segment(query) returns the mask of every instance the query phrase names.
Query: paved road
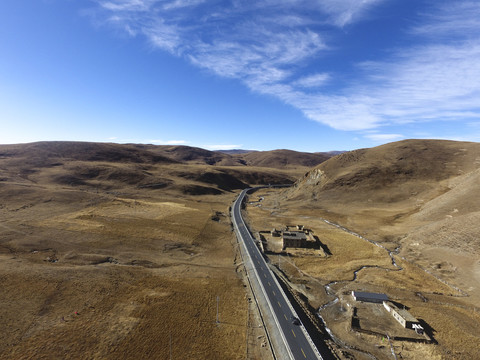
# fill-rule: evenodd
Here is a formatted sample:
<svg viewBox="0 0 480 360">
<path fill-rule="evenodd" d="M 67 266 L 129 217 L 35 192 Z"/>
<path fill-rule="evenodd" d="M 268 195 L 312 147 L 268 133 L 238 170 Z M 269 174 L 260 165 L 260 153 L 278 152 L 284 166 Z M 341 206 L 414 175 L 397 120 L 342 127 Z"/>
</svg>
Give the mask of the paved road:
<svg viewBox="0 0 480 360">
<path fill-rule="evenodd" d="M 279 330 L 287 347 L 291 359 L 311 360 L 322 359 L 315 346 L 308 337 L 305 328 L 300 324 L 294 324 L 291 319 L 298 318 L 296 314 L 278 283 L 271 272 L 248 230 L 241 216 L 241 205 L 246 193 L 250 189 L 245 189 L 238 197 L 233 206 L 233 216 L 234 226 L 236 226 L 241 237 L 239 240 L 244 242 L 251 259 L 256 269 L 259 280 L 263 286 L 265 294 L 256 294 L 257 297 L 264 296 L 266 297 L 275 318 L 275 326 L 279 327 Z"/>
</svg>

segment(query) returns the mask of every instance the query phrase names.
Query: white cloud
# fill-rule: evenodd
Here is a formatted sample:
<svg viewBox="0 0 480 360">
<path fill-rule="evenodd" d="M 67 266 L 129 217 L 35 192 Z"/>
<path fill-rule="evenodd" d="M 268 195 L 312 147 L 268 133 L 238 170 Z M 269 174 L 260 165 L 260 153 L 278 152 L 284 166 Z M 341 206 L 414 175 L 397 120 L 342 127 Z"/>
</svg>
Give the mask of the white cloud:
<svg viewBox="0 0 480 360">
<path fill-rule="evenodd" d="M 429 21 L 423 24 L 417 26 L 412 29 L 412 33 L 424 36 L 428 36 L 435 39 L 441 36 L 451 38 L 455 36 L 478 38 L 478 32 L 472 30 L 480 28 L 480 4 L 476 1 L 459 1 L 455 2 L 451 1 L 439 5 L 438 11 L 431 13 L 425 15 Z"/>
<path fill-rule="evenodd" d="M 322 33 L 312 30 L 317 24 L 343 26 L 361 18 L 364 11 L 374 4 L 385 0 L 330 0 L 319 3 L 303 0 L 284 0 L 232 1 L 213 5 L 203 0 L 111 0 L 99 2 L 102 8 L 107 12 L 106 16 L 113 25 L 119 26 L 132 36 L 143 34 L 153 46 L 186 58 L 199 67 L 208 69 L 220 76 L 239 79 L 253 91 L 278 97 L 289 104 L 299 107 L 308 117 L 341 128 L 363 128 L 360 121 L 355 125 L 337 125 L 340 120 L 338 114 L 339 106 L 345 105 L 341 100 L 339 105 L 329 104 L 322 112 L 312 106 L 312 102 L 324 108 L 318 99 L 294 89 L 294 87 L 312 88 L 317 87 L 327 80 L 328 76 L 320 74 L 297 80 L 297 85 L 289 85 L 289 80 L 295 73 L 300 65 L 309 61 L 323 51 L 328 51 Z M 323 119 L 322 114 L 330 115 L 335 114 L 336 119 Z M 363 106 L 358 104 L 349 106 L 352 112 Z M 371 123 L 376 121 L 371 119 L 362 121 Z"/>
<path fill-rule="evenodd" d="M 480 12 L 480 3 L 469 2 L 441 8 L 435 16 L 428 17 L 430 22 L 415 30 L 424 36 L 428 31 L 428 39 L 420 38 L 422 45 L 416 45 L 409 48 L 397 49 L 388 60 L 359 64 L 365 75 L 363 79 L 356 79 L 357 84 L 342 89 L 342 96 L 328 96 L 321 94 L 313 95 L 300 91 L 290 104 L 299 108 L 310 118 L 337 129 L 349 130 L 375 128 L 383 125 L 440 120 L 453 120 L 478 119 L 480 115 L 480 43 L 478 36 L 472 39 L 471 35 L 480 33 L 480 20 L 476 17 Z M 455 32 L 455 41 L 446 40 L 445 35 L 458 24 L 463 28 L 463 32 Z M 457 23 L 463 18 L 469 26 L 468 31 Z M 464 12 L 468 7 L 469 13 Z M 464 32 L 464 38 L 460 36 Z"/>
<path fill-rule="evenodd" d="M 161 19 L 154 19 L 148 28 L 141 29 L 142 33 L 147 36 L 148 39 L 153 46 L 153 47 L 162 49 L 174 54 L 178 53 L 179 46 L 182 42 L 181 36 L 179 34 L 179 30 L 175 25 L 171 25 L 166 23 Z"/>
<path fill-rule="evenodd" d="M 480 89 L 480 46 L 480 42 L 476 44 L 469 43 L 450 45 L 429 45 L 405 50 L 396 54 L 396 62 L 386 62 L 374 64 L 376 70 L 372 73 L 375 78 L 368 86 L 349 89 L 350 94 L 368 93 L 375 100 L 371 106 L 370 112 L 376 113 L 386 121 L 397 123 L 412 121 L 422 121 L 431 119 L 444 120 L 463 118 L 478 117 Z"/>
<path fill-rule="evenodd" d="M 324 124 L 338 130 L 361 130 L 375 128 L 382 124 L 382 118 L 371 111 L 375 99 L 359 94 L 353 95 L 349 97 L 345 96 L 340 96 L 324 95 L 317 93 L 312 94 L 295 88 L 294 86 L 281 84 L 264 84 L 256 87 L 256 91 L 266 94 L 272 95 L 280 99 L 286 103 L 300 109 L 307 118 Z"/>
<path fill-rule="evenodd" d="M 389 59 L 358 64 L 360 72 L 349 85 L 337 89 L 335 94 L 326 93 L 322 85 L 335 83 L 337 74 L 323 72 L 317 68 L 317 72 L 309 76 L 301 76 L 301 69 L 320 57 L 334 52 L 334 48 L 328 45 L 322 28 L 335 26 L 340 28 L 364 19 L 372 7 L 389 0 L 325 0 L 318 2 L 303 0 L 276 0 L 238 1 L 213 3 L 201 0 L 112 0 L 99 2 L 111 22 L 121 27 L 131 35 L 144 34 L 153 46 L 190 60 L 195 65 L 221 76 L 240 80 L 253 91 L 275 97 L 299 109 L 307 118 L 340 130 L 361 130 L 378 128 L 390 124 L 463 118 L 479 119 L 480 115 L 480 39 L 480 3 L 475 1 L 445 2 L 434 11 L 424 16 L 422 24 L 412 28 L 409 33 L 414 39 L 415 45 L 394 50 Z"/>
<path fill-rule="evenodd" d="M 311 88 L 320 87 L 322 86 L 330 80 L 330 75 L 326 73 L 317 73 L 319 74 L 315 74 L 303 77 L 294 82 L 294 85 L 306 88 Z"/>
<path fill-rule="evenodd" d="M 195 6 L 205 2 L 207 0 L 176 0 L 167 3 L 163 5 L 163 9 L 167 10 L 184 8 L 189 7 Z"/>
<path fill-rule="evenodd" d="M 387 1 L 385 0 L 323 0 L 319 1 L 303 0 L 256 0 L 253 5 L 243 1 L 249 6 L 253 6 L 257 9 L 261 9 L 278 10 L 282 8 L 293 9 L 293 11 L 287 12 L 288 16 L 292 16 L 297 15 L 296 20 L 301 19 L 305 20 L 309 23 L 326 23 L 341 27 L 348 25 L 356 21 L 360 21 L 365 14 L 365 12 L 375 5 Z M 313 13 L 316 15 L 307 19 L 297 14 L 303 14 L 306 12 Z"/>
<path fill-rule="evenodd" d="M 323 0 L 317 3 L 324 11 L 330 15 L 330 19 L 337 25 L 342 27 L 351 23 L 358 19 L 359 17 L 363 16 L 366 10 L 367 10 L 374 5 L 380 3 L 385 1 L 383 0 Z"/>
<path fill-rule="evenodd" d="M 247 34 L 241 39 L 220 38 L 211 43 L 200 41 L 194 44 L 188 55 L 189 59 L 195 64 L 201 67 L 206 68 L 221 76 L 241 79 L 255 91 L 257 85 L 281 82 L 291 75 L 290 67 L 313 56 L 326 47 L 319 35 L 311 31 L 291 31 L 287 33 L 276 33 L 260 29 L 255 30 L 251 29 L 239 29 Z"/>
<path fill-rule="evenodd" d="M 101 1 L 100 4 L 105 9 L 113 11 L 145 11 L 149 8 L 153 1 L 145 0 L 118 0 L 116 1 Z"/>
</svg>

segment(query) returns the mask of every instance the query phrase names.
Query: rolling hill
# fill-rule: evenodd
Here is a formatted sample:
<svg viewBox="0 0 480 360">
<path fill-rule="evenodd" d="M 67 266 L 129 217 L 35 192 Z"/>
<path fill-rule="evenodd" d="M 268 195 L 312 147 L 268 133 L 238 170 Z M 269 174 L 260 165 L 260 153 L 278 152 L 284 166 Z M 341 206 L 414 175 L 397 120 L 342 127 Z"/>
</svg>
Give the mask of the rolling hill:
<svg viewBox="0 0 480 360">
<path fill-rule="evenodd" d="M 400 254 L 435 272 L 439 275 L 469 290 L 473 301 L 480 300 L 480 264 L 476 260 L 480 254 L 480 167 L 480 143 L 431 140 L 405 140 L 373 148 L 356 150 L 333 157 L 308 172 L 296 182 L 294 187 L 285 191 L 283 197 L 293 205 L 307 209 L 312 213 L 338 223 L 368 238 L 381 242 L 393 249 L 398 248 Z"/>
<path fill-rule="evenodd" d="M 276 168 L 295 167 L 301 166 L 304 167 L 313 167 L 318 165 L 329 159 L 332 155 L 328 153 L 305 153 L 282 149 L 281 150 L 249 152 L 236 157 L 243 159 L 246 164 L 252 166 Z"/>
<path fill-rule="evenodd" d="M 109 359 L 167 358 L 170 351 L 184 358 L 227 359 L 243 359 L 247 334 L 250 350 L 267 359 L 269 350 L 262 347 L 263 330 L 247 328 L 247 323 L 260 322 L 255 307 L 247 302 L 240 261 L 227 211 L 239 189 L 259 184 L 291 183 L 309 168 L 301 165 L 274 167 L 249 165 L 240 157 L 191 147 L 75 142 L 40 142 L 27 144 L 0 145 L 0 314 L 0 359 L 43 358 L 83 357 Z M 211 306 L 218 296 L 225 326 L 216 326 Z"/>
<path fill-rule="evenodd" d="M 480 145 L 475 143 L 429 140 L 406 140 L 400 142 L 392 143 L 369 149 L 360 149 L 335 156 L 308 172 L 300 179 L 296 183 L 294 188 L 288 191 L 288 198 L 293 199 L 309 200 L 312 204 L 317 201 L 329 207 L 336 207 L 332 200 L 339 203 L 340 208 L 347 205 L 356 209 L 359 204 L 361 208 L 372 207 L 381 207 L 393 205 L 408 208 L 412 205 L 416 208 L 419 201 L 426 202 L 450 190 L 448 181 L 473 172 L 480 166 Z"/>
<path fill-rule="evenodd" d="M 112 162 L 135 163 L 173 163 L 177 161 L 167 157 L 155 154 L 147 150 L 131 145 L 108 143 L 79 142 L 61 141 L 53 141 L 51 142 L 41 142 L 12 145 L 0 145 L 0 159 L 9 160 L 14 163 L 17 162 L 22 162 L 27 166 L 40 167 L 51 166 L 55 166 L 64 161 L 93 161 Z"/>
<path fill-rule="evenodd" d="M 350 279 L 354 270 L 362 269 L 358 284 L 400 280 L 412 285 L 402 291 L 423 302 L 412 289 L 424 291 L 415 268 L 390 274 L 391 260 L 385 250 L 351 236 L 342 237 L 329 229 L 322 219 L 330 220 L 375 241 L 407 259 L 461 289 L 446 295 L 450 302 L 459 300 L 455 312 L 480 302 L 480 243 L 478 238 L 480 219 L 480 143 L 425 140 L 407 140 L 370 149 L 362 149 L 346 153 L 302 153 L 286 150 L 223 153 L 185 146 L 67 142 L 46 142 L 0 146 L 0 271 L 5 276 L 0 276 L 0 357 L 7 359 L 42 357 L 62 357 L 66 353 L 104 359 L 149 357 L 168 358 L 170 348 L 188 358 L 243 358 L 245 343 L 256 352 L 255 358 L 266 358 L 262 329 L 247 325 L 259 322 L 255 307 L 246 301 L 240 258 L 232 234 L 227 211 L 237 191 L 249 186 L 272 183 L 296 183 L 287 190 L 264 189 L 269 196 L 250 205 L 248 215 L 260 214 L 257 220 L 268 229 L 297 218 L 297 223 L 324 224 L 317 236 L 329 243 L 332 257 L 286 257 L 282 264 L 283 271 L 294 261 L 318 272 L 318 280 L 299 284 L 312 299 L 329 301 L 323 288 L 316 294 L 313 290 L 329 271 L 333 274 L 329 281 L 338 280 L 338 273 Z M 436 328 L 446 339 L 452 331 L 466 328 L 445 323 Z M 427 297 L 435 302 L 444 287 L 430 284 Z M 215 301 L 219 298 L 223 327 L 215 323 Z M 468 319 L 469 314 L 448 317 L 459 323 Z M 384 272 L 389 273 L 392 279 L 376 279 Z M 298 268 L 291 268 L 294 278 L 299 276 Z M 450 344 L 446 349 L 460 349 Z M 476 331 L 475 322 L 469 329 Z"/>
<path fill-rule="evenodd" d="M 253 153 L 243 153 L 231 155 L 188 146 L 161 146 L 138 144 L 124 144 L 77 142 L 40 142 L 35 143 L 12 145 L 0 145 L 0 164 L 4 181 L 13 179 L 38 183 L 55 183 L 59 185 L 108 190 L 139 189 L 170 191 L 179 191 L 186 194 L 197 195 L 208 194 L 213 195 L 261 184 L 291 183 L 310 167 L 323 161 L 329 156 L 294 152 L 283 150 Z"/>
</svg>

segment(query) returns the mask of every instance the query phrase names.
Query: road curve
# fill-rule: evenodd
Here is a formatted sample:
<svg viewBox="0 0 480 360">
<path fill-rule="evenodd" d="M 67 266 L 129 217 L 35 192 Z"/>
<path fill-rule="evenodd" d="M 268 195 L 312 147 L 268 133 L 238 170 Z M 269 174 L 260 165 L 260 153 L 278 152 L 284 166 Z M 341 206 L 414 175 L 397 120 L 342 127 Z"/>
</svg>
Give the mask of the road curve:
<svg viewBox="0 0 480 360">
<path fill-rule="evenodd" d="M 264 297 L 272 316 L 267 318 L 273 318 L 275 323 L 268 325 L 277 327 L 287 351 L 289 358 L 293 360 L 317 360 L 322 358 L 302 324 L 294 324 L 293 319 L 298 319 L 297 315 L 275 277 L 269 268 L 262 254 L 256 245 L 241 215 L 241 205 L 244 200 L 246 192 L 252 189 L 244 189 L 234 203 L 232 209 L 232 220 L 239 242 L 242 242 L 255 269 L 254 273 L 262 290 L 254 295 L 258 298 Z"/>
</svg>

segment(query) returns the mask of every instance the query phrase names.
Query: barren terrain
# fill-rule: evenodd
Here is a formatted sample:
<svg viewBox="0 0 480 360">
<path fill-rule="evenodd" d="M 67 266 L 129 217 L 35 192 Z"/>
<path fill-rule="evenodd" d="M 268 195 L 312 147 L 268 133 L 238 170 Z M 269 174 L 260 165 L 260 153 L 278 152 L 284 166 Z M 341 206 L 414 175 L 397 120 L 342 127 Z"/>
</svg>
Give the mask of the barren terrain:
<svg viewBox="0 0 480 360">
<path fill-rule="evenodd" d="M 273 266 L 278 267 L 286 276 L 293 291 L 303 296 L 314 309 L 321 309 L 319 313 L 336 338 L 336 343 L 343 349 L 345 358 L 368 359 L 372 355 L 379 359 L 392 359 L 391 347 L 381 337 L 360 333 L 352 330 L 351 326 L 353 307 L 358 307 L 350 295 L 352 290 L 385 293 L 393 300 L 409 308 L 411 313 L 425 323 L 425 327 L 439 345 L 423 344 L 406 341 L 391 341 L 397 357 L 405 359 L 471 359 L 479 356 L 478 337 L 480 330 L 480 307 L 471 304 L 472 300 L 460 289 L 427 272 L 413 262 L 407 261 L 368 241 L 329 224 L 317 217 L 302 213 L 301 208 L 292 209 L 286 204 L 277 201 L 278 191 L 264 191 L 257 194 L 265 198 L 261 206 L 251 205 L 247 210 L 251 226 L 258 231 L 275 227 L 280 229 L 280 224 L 301 223 L 314 230 L 322 242 L 327 245 L 332 255 L 326 257 L 314 252 L 310 254 L 292 249 L 280 255 L 269 254 Z M 359 314 L 364 323 L 369 321 L 377 325 L 372 328 L 381 332 L 386 340 L 386 335 L 402 337 L 408 334 L 379 304 L 377 312 L 383 314 L 376 320 L 364 312 Z M 415 338 L 415 333 L 410 329 L 410 337 Z M 394 266 L 391 255 L 396 260 Z"/>
<path fill-rule="evenodd" d="M 193 200 L 156 197 L 142 199 L 61 189 L 46 188 L 23 197 L 16 208 L 7 206 L 2 209 L 2 242 L 0 246 L 1 321 L 3 325 L 0 352 L 2 358 L 168 358 L 171 350 L 173 358 L 244 358 L 247 306 L 243 284 L 234 267 L 235 255 L 227 214 L 230 197 L 207 199 L 203 204 Z M 4 185 L 1 190 L 18 193 L 24 191 L 22 185 Z M 220 325 L 215 325 L 217 295 L 219 299 Z M 218 215 L 219 221 L 211 220 Z"/>
<path fill-rule="evenodd" d="M 331 330 L 339 346 L 343 348 L 345 357 L 390 359 L 393 351 L 399 359 L 472 359 L 480 357 L 479 336 L 480 332 L 479 239 L 480 227 L 479 188 L 480 144 L 439 141 L 411 140 L 386 145 L 376 148 L 359 150 L 334 157 L 309 172 L 290 189 L 282 191 L 265 190 L 255 193 L 255 198 L 264 198 L 260 203 L 253 202 L 248 209 L 249 221 L 256 232 L 300 223 L 313 230 L 330 251 L 330 257 L 290 251 L 279 256 L 270 254 L 272 263 L 284 272 L 293 291 L 304 295 L 310 305 L 317 309 Z M 424 324 L 435 343 L 420 343 L 394 340 L 390 343 L 386 342 L 387 334 L 400 337 L 401 326 L 384 318 L 383 337 L 356 331 L 351 327 L 355 304 L 350 294 L 351 290 L 385 293 L 392 299 L 405 307 Z M 359 311 L 360 324 L 367 324 L 366 330 L 379 329 L 368 324 L 375 309 L 371 308 Z"/>
<path fill-rule="evenodd" d="M 140 358 L 177 359 L 245 359 L 268 359 L 270 355 L 265 344 L 265 334 L 243 279 L 243 273 L 229 219 L 229 207 L 239 190 L 249 185 L 291 182 L 308 168 L 301 166 L 281 170 L 248 166 L 227 161 L 227 166 L 211 166 L 211 159 L 222 155 L 190 148 L 191 161 L 182 161 L 186 154 L 169 157 L 167 149 L 148 146 L 55 142 L 0 146 L 0 358 L 5 359 L 78 359 L 136 359 Z M 219 321 L 217 325 L 217 300 Z"/>
<path fill-rule="evenodd" d="M 254 185 L 296 183 L 291 189 L 263 189 L 252 195 L 246 213 L 254 233 L 301 223 L 314 232 L 323 245 L 323 250 L 279 249 L 279 244 L 269 246 L 271 263 L 296 297 L 328 326 L 339 359 L 403 359 L 471 359 L 480 358 L 480 289 L 479 196 L 480 157 L 479 144 L 437 141 L 413 140 L 345 153 L 324 162 L 326 154 L 304 154 L 286 151 L 221 154 L 197 148 L 61 142 L 0 146 L 0 357 L 5 359 L 54 358 L 271 359 L 269 349 L 258 313 L 248 288 L 229 217 L 229 207 L 240 189 Z M 354 303 L 351 290 L 386 293 L 390 299 L 407 308 L 423 324 L 429 337 L 416 337 L 404 329 L 379 306 Z"/>
</svg>

